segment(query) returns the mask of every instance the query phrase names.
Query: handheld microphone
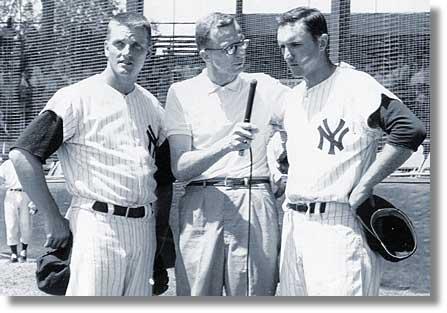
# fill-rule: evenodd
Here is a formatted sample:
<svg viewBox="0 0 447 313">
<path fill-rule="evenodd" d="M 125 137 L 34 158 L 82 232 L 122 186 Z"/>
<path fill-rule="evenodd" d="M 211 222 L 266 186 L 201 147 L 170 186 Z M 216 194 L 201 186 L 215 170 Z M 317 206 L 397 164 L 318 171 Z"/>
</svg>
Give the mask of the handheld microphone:
<svg viewBox="0 0 447 313">
<path fill-rule="evenodd" d="M 250 122 L 251 118 L 252 111 L 255 93 L 257 85 L 257 80 L 255 79 L 253 79 L 250 83 L 249 95 L 248 96 L 246 109 L 244 118 L 244 122 Z M 240 157 L 244 155 L 244 150 L 240 150 L 239 153 Z"/>
</svg>

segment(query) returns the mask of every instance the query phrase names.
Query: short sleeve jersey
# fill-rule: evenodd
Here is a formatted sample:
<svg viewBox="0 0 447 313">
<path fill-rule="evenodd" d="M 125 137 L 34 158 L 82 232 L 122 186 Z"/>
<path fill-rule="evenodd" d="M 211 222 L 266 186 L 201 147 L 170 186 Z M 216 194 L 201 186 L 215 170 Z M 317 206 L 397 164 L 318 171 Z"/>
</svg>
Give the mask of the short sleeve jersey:
<svg viewBox="0 0 447 313">
<path fill-rule="evenodd" d="M 287 132 L 287 150 L 289 162 L 288 183 L 286 189 L 286 196 L 290 202 L 311 202 L 315 201 L 347 203 L 351 191 L 375 159 L 378 141 L 382 134 L 381 128 L 371 128 L 368 124 L 368 117 L 379 108 L 383 94 L 392 99 L 398 98 L 368 74 L 346 66 L 338 66 L 334 73 L 326 80 L 309 89 L 304 81 L 296 87 L 288 94 L 284 109 L 284 127 Z"/>
<path fill-rule="evenodd" d="M 63 143 L 57 151 L 65 177 L 68 191 L 74 196 L 75 205 L 91 204 L 94 200 L 126 206 L 135 206 L 148 204 L 156 199 L 154 192 L 156 185 L 153 175 L 156 170 L 155 159 L 155 147 L 161 144 L 165 138 L 163 123 L 164 110 L 152 94 L 137 84 L 132 92 L 125 95 L 108 85 L 100 75 L 95 75 L 58 91 L 49 101 L 42 112 L 50 110 L 63 120 Z"/>
<path fill-rule="evenodd" d="M 192 137 L 192 150 L 206 149 L 229 134 L 238 122 L 243 122 L 249 93 L 250 83 L 253 79 L 257 79 L 257 87 L 254 99 L 251 121 L 259 130 L 256 134 L 251 146 L 253 153 L 253 176 L 269 176 L 266 154 L 266 147 L 272 133 L 270 122 L 273 113 L 281 103 L 284 95 L 290 89 L 282 84 L 277 80 L 267 75 L 259 73 L 242 73 L 232 82 L 222 87 L 212 83 L 208 77 L 206 69 L 200 75 L 172 85 L 168 92 L 166 107 L 166 114 L 167 136 L 178 135 L 187 135 Z M 250 173 L 250 158 L 247 150 L 242 157 L 236 150 L 227 154 L 194 180 L 218 177 L 247 177 Z"/>
</svg>

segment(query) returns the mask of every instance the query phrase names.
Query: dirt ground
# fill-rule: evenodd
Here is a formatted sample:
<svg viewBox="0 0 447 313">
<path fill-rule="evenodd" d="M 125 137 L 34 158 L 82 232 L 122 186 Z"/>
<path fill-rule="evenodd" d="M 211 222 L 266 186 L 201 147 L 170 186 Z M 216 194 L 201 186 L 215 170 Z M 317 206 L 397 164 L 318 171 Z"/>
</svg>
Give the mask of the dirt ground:
<svg viewBox="0 0 447 313">
<path fill-rule="evenodd" d="M 49 296 L 37 289 L 34 275 L 35 269 L 35 263 L 32 259 L 25 263 L 10 263 L 6 256 L 0 256 L 0 266 L 1 270 L 0 275 L 0 295 L 5 296 Z M 410 290 L 401 290 L 397 289 L 381 288 L 380 293 L 381 296 L 431 296 L 427 293 L 416 293 Z M 173 270 L 169 268 L 170 285 L 169 289 L 162 296 L 175 296 L 175 279 Z"/>
<path fill-rule="evenodd" d="M 380 184 L 376 190 L 378 194 L 406 209 L 414 223 L 418 237 L 418 249 L 413 257 L 398 263 L 386 262 L 385 271 L 382 279 L 380 295 L 387 296 L 429 296 L 431 288 L 431 234 L 432 226 L 431 219 L 432 211 L 430 207 L 430 184 L 410 181 L 404 183 L 399 181 Z M 32 258 L 42 253 L 42 243 L 44 242 L 43 219 L 39 213 L 35 215 L 33 226 L 33 241 L 30 245 L 29 250 L 30 259 L 28 263 L 18 264 L 11 264 L 7 258 L 10 249 L 6 246 L 3 216 L 3 199 L 0 191 L 0 295 L 13 296 L 44 296 L 45 294 L 39 291 L 36 286 L 34 277 L 35 265 Z M 69 202 L 63 185 L 61 186 L 53 186 L 52 190 L 58 204 L 63 208 L 68 207 Z M 162 296 L 175 296 L 175 279 L 173 270 L 169 270 L 171 288 Z"/>
</svg>

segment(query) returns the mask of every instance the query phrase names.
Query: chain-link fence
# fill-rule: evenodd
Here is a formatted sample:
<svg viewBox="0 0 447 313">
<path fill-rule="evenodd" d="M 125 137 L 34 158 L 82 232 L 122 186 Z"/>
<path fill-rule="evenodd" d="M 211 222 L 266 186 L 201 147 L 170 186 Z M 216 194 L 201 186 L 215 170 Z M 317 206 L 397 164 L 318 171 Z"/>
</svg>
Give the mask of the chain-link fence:
<svg viewBox="0 0 447 313">
<path fill-rule="evenodd" d="M 57 89 L 80 80 L 102 70 L 106 63 L 103 47 L 107 23 L 111 15 L 119 11 L 129 10 L 143 12 L 144 0 L 2 0 L 0 7 L 0 152 L 4 158 L 10 146 L 28 123 L 34 118 Z M 430 27 L 430 14 L 426 12 L 404 13 L 351 13 L 349 1 L 331 0 L 331 13 L 327 13 L 331 37 L 330 50 L 333 61 L 343 61 L 368 72 L 400 97 L 424 122 L 430 131 L 430 73 L 429 69 Z M 189 78 L 199 73 L 204 65 L 195 49 L 193 33 L 187 34 L 175 32 L 182 26 L 193 28 L 195 18 L 188 21 L 158 21 L 154 25 L 153 51 L 140 76 L 139 83 L 152 92 L 164 104 L 168 88 L 173 82 Z M 247 52 L 246 71 L 251 72 L 265 72 L 292 86 L 297 83 L 290 74 L 281 56 L 276 40 L 276 14 L 244 14 L 242 1 L 235 1 L 235 12 L 225 12 L 235 14 L 247 38 L 252 39 Z M 429 152 L 429 140 L 425 147 L 425 153 Z M 168 32 L 156 31 L 169 28 Z"/>
</svg>

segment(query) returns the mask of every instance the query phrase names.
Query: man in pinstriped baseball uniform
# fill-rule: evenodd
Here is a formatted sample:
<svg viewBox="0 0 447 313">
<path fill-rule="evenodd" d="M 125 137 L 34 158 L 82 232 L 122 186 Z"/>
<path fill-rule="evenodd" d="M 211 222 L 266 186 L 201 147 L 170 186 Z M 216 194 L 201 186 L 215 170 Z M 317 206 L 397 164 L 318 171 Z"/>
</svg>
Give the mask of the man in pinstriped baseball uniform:
<svg viewBox="0 0 447 313">
<path fill-rule="evenodd" d="M 41 113 L 20 136 L 10 154 L 23 186 L 37 206 L 46 216 L 45 228 L 47 235 L 46 247 L 57 248 L 66 245 L 71 231 L 73 235 L 73 244 L 70 267 L 71 275 L 66 295 L 113 296 L 151 296 L 150 281 L 155 250 L 155 225 L 151 204 L 156 198 L 154 192 L 156 185 L 153 175 L 156 169 L 154 158 L 155 148 L 164 141 L 163 122 L 163 110 L 155 97 L 135 83 L 150 49 L 151 31 L 149 22 L 142 16 L 132 13 L 120 13 L 112 18 L 108 25 L 108 31 L 104 46 L 104 50 L 108 61 L 105 70 L 101 73 L 59 90 L 49 101 Z M 67 189 L 73 196 L 67 216 L 69 222 L 63 218 L 45 183 L 41 162 L 57 150 L 65 176 Z"/>
<path fill-rule="evenodd" d="M 356 70 L 346 64 L 334 65 L 328 57 L 329 38 L 325 18 L 318 10 L 301 7 L 282 14 L 279 19 L 278 42 L 285 60 L 294 76 L 303 77 L 304 81 L 291 91 L 277 119 L 283 122 L 287 135 L 287 148 L 289 167 L 285 201 L 280 268 L 280 289 L 282 295 L 320 295 L 325 296 L 378 295 L 382 260 L 367 245 L 356 217 L 356 210 L 372 193 L 373 187 L 400 166 L 422 142 L 425 136 L 425 131 L 421 123 L 398 98 L 367 74 Z M 376 157 L 377 142 L 384 131 L 387 135 L 387 141 L 381 153 Z"/>
</svg>

